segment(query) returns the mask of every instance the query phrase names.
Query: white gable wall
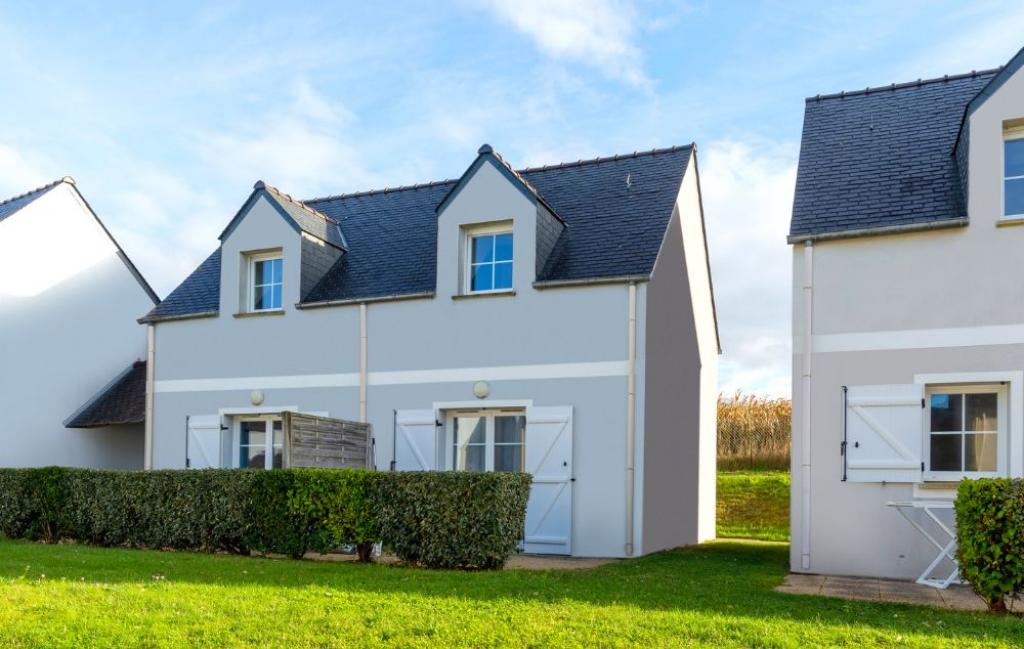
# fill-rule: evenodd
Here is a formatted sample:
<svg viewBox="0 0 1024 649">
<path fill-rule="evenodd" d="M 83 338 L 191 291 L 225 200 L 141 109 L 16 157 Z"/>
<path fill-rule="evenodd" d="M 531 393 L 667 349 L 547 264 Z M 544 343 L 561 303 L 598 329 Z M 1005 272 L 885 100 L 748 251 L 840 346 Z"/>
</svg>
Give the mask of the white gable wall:
<svg viewBox="0 0 1024 649">
<path fill-rule="evenodd" d="M 0 423 L 0 466 L 31 466 L 54 465 L 131 468 L 142 467 L 142 425 L 95 429 L 65 429 L 62 422 L 136 360 L 145 358 L 146 332 L 135 320 L 154 305 L 117 253 L 116 247 L 70 185 L 62 183 L 0 223 L 0 410 L 5 414 Z"/>
</svg>

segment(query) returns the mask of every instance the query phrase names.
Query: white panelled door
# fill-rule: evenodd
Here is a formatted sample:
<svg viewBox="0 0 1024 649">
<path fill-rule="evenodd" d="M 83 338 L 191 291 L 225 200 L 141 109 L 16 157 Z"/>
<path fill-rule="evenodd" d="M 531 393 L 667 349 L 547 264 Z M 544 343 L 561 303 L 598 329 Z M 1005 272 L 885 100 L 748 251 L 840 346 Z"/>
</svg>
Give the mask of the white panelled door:
<svg viewBox="0 0 1024 649">
<path fill-rule="evenodd" d="M 571 406 L 559 407 L 532 407 L 527 409 L 526 448 L 525 452 L 526 462 L 525 470 L 534 477 L 526 515 L 526 524 L 523 552 L 545 554 L 571 554 L 572 510 L 572 442 L 573 426 Z"/>
<path fill-rule="evenodd" d="M 396 412 L 395 427 L 395 447 L 394 452 L 395 470 L 412 471 L 433 470 L 437 468 L 437 428 L 434 410 L 400 410 Z"/>
<path fill-rule="evenodd" d="M 852 482 L 879 482 L 916 483 L 922 479 L 923 439 L 924 386 L 917 384 L 879 385 L 850 386 L 846 389 L 845 434 L 845 479 Z"/>
<path fill-rule="evenodd" d="M 187 420 L 186 468 L 198 469 L 209 468 L 218 468 L 222 467 L 221 456 L 221 417 L 217 415 L 190 415 Z"/>
</svg>

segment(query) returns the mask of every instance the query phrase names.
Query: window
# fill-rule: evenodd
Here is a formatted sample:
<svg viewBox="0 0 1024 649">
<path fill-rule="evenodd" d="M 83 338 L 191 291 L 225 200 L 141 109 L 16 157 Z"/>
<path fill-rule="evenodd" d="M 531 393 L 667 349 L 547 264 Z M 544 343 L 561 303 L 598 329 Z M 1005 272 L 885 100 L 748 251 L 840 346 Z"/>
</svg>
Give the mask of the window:
<svg viewBox="0 0 1024 649">
<path fill-rule="evenodd" d="M 469 245 L 469 266 L 467 270 L 468 292 L 473 293 L 510 291 L 513 287 L 513 235 L 510 231 L 494 232 L 476 232 L 467 237 Z"/>
<path fill-rule="evenodd" d="M 279 252 L 265 255 L 253 255 L 249 257 L 249 311 L 255 312 L 259 311 L 280 310 L 282 307 L 283 263 Z"/>
<path fill-rule="evenodd" d="M 1004 152 L 1004 217 L 1019 217 L 1024 218 L 1024 126 L 1005 131 Z"/>
<path fill-rule="evenodd" d="M 506 413 L 497 411 L 484 411 L 473 413 L 462 413 L 453 415 L 450 419 L 450 429 L 452 433 L 452 467 L 456 470 L 485 471 L 523 471 L 525 462 L 525 438 L 526 418 L 521 414 Z"/>
<path fill-rule="evenodd" d="M 927 411 L 926 477 L 933 480 L 957 480 L 964 477 L 975 477 L 999 474 L 1000 448 L 1005 436 L 1006 424 L 1005 391 L 1002 386 L 931 387 L 927 394 Z"/>
<path fill-rule="evenodd" d="M 262 417 L 253 419 L 245 419 L 238 422 L 238 468 L 257 468 L 262 469 L 283 468 L 283 431 L 281 418 Z"/>
</svg>

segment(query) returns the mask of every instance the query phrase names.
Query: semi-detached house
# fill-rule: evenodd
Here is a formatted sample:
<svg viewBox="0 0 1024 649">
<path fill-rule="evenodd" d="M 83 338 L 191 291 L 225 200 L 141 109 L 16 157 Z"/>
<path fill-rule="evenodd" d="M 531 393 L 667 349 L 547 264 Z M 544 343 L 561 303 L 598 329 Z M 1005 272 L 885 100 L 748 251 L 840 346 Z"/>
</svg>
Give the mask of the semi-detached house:
<svg viewBox="0 0 1024 649">
<path fill-rule="evenodd" d="M 515 171 L 486 144 L 460 179 L 300 201 L 260 181 L 223 232 L 215 252 L 142 321 L 150 325 L 153 370 L 146 464 L 156 468 L 281 466 L 281 412 L 297 411 L 372 423 L 375 466 L 383 470 L 527 470 L 534 476 L 524 539 L 526 552 L 625 557 L 714 537 L 716 386 L 719 348 L 694 145 Z"/>
</svg>

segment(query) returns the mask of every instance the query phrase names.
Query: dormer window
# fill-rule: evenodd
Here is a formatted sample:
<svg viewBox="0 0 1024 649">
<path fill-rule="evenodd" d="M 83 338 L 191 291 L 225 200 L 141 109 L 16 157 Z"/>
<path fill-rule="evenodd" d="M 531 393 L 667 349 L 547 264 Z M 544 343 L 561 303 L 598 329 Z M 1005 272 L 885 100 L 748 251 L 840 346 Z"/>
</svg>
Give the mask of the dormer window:
<svg viewBox="0 0 1024 649">
<path fill-rule="evenodd" d="M 282 310 L 283 263 L 280 250 L 268 253 L 252 254 L 248 256 L 248 275 L 249 279 L 248 302 L 248 311 L 253 312 Z"/>
<path fill-rule="evenodd" d="M 1024 125 L 1005 129 L 1004 134 L 1004 208 L 1003 212 L 1004 218 L 1024 218 Z"/>
<path fill-rule="evenodd" d="M 466 234 L 467 249 L 466 292 L 471 293 L 507 292 L 513 290 L 513 236 L 510 223 L 505 225 L 469 229 Z"/>
</svg>

